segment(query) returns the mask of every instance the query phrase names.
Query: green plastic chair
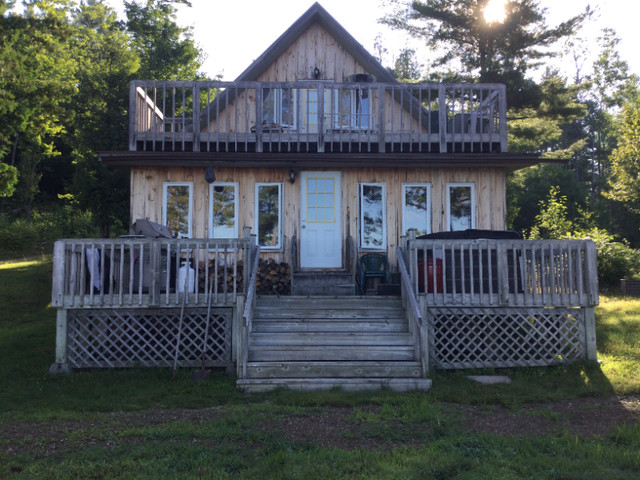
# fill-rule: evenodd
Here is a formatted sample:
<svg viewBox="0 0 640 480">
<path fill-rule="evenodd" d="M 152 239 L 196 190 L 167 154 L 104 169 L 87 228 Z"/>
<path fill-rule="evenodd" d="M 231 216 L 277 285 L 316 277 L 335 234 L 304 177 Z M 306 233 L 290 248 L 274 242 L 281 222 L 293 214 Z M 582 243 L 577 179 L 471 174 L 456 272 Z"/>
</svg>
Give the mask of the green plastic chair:
<svg viewBox="0 0 640 480">
<path fill-rule="evenodd" d="M 366 294 L 367 286 L 367 278 L 380 278 L 382 283 L 388 283 L 389 273 L 389 267 L 387 258 L 385 254 L 377 253 L 370 253 L 361 256 L 359 260 L 360 280 L 360 286 L 363 294 Z"/>
</svg>

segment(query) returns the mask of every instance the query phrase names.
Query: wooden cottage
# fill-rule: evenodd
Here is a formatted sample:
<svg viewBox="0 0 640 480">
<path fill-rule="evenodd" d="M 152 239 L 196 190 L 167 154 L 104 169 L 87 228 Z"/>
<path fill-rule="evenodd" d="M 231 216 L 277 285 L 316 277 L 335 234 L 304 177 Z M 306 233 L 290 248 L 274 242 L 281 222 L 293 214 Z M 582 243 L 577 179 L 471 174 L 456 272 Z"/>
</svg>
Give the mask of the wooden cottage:
<svg viewBox="0 0 640 480">
<path fill-rule="evenodd" d="M 250 391 L 284 385 L 293 388 L 428 388 L 427 369 L 550 364 L 594 357 L 593 306 L 597 304 L 594 245 L 589 242 L 530 242 L 486 238 L 417 238 L 439 232 L 502 230 L 506 229 L 506 172 L 539 162 L 535 156 L 508 153 L 505 87 L 497 84 L 400 84 L 317 2 L 233 82 L 134 81 L 130 90 L 130 151 L 101 153 L 102 162 L 131 171 L 131 219 L 139 226 L 165 225 L 173 238 L 157 238 L 161 233 L 113 240 L 63 240 L 55 246 L 53 305 L 59 309 L 56 369 L 87 367 L 220 365 L 237 369 L 239 385 Z"/>
</svg>

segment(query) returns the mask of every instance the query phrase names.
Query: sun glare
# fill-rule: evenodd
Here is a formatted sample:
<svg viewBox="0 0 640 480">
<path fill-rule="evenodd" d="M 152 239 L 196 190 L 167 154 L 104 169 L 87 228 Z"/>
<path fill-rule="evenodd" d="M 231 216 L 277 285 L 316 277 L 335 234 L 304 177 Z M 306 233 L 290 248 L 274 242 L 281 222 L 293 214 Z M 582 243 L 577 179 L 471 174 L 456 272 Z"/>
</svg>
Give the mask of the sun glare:
<svg viewBox="0 0 640 480">
<path fill-rule="evenodd" d="M 506 0 L 489 0 L 484 10 L 484 18 L 487 23 L 499 22 L 500 23 L 504 22 L 506 15 L 505 10 L 505 6 Z"/>
</svg>

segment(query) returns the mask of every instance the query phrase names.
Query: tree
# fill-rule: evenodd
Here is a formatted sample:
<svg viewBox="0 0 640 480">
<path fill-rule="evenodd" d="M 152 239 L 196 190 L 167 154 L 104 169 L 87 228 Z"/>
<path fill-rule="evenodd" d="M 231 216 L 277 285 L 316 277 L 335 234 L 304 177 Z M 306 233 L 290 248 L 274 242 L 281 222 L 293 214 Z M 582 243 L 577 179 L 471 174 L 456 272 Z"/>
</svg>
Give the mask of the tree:
<svg viewBox="0 0 640 480">
<path fill-rule="evenodd" d="M 586 190 L 584 184 L 577 182 L 572 172 L 556 164 L 543 164 L 516 171 L 508 177 L 507 188 L 508 217 L 507 222 L 509 228 L 522 232 L 529 232 L 536 223 L 536 217 L 540 214 L 542 202 L 547 198 L 550 186 L 556 186 L 558 195 L 567 200 L 566 213 L 570 221 L 575 221 L 581 217 L 581 211 L 585 209 Z"/>
<path fill-rule="evenodd" d="M 71 19 L 75 30 L 72 47 L 79 66 L 77 74 L 78 90 L 69 105 L 76 113 L 74 121 L 70 126 L 68 139 L 71 158 L 75 167 L 75 176 L 68 188 L 78 202 L 79 208 L 91 210 L 103 236 L 110 236 L 112 228 L 119 232 L 129 230 L 129 188 L 128 175 L 121 171 L 107 168 L 97 160 L 97 152 L 108 150 L 125 150 L 128 146 L 128 107 L 129 85 L 140 65 L 137 53 L 130 47 L 130 38 L 117 19 L 114 11 L 107 7 L 102 0 L 88 0 L 72 11 Z"/>
<path fill-rule="evenodd" d="M 420 79 L 423 66 L 416 60 L 416 50 L 409 48 L 403 48 L 400 52 L 394 63 L 394 67 L 387 70 L 398 80 L 407 82 L 416 81 Z"/>
<path fill-rule="evenodd" d="M 159 80 L 189 80 L 198 78 L 198 70 L 202 62 L 203 54 L 193 41 L 191 29 L 178 26 L 176 22 L 176 5 L 192 6 L 189 0 L 148 0 L 143 4 L 133 1 L 124 1 L 127 20 L 127 29 L 133 39 L 133 44 L 141 60 L 137 78 Z"/>
<path fill-rule="evenodd" d="M 538 0 L 508 0 L 504 2 L 505 15 L 503 20 L 490 22 L 485 17 L 485 9 L 490 0 L 430 0 L 406 2 L 402 0 L 390 0 L 396 7 L 393 13 L 383 18 L 382 22 L 394 28 L 404 30 L 413 36 L 422 38 L 438 53 L 433 63 L 433 68 L 452 67 L 462 80 L 506 84 L 511 107 L 536 107 L 540 99 L 540 93 L 535 83 L 526 76 L 532 68 L 539 66 L 541 60 L 554 54 L 551 48 L 561 39 L 573 34 L 590 13 L 589 9 L 551 28 L 545 24 L 545 9 L 540 8 Z"/>
<path fill-rule="evenodd" d="M 15 186 L 18 180 L 18 172 L 16 168 L 12 166 L 2 162 L 0 162 L 0 197 L 8 197 L 12 195 L 15 190 Z"/>
<path fill-rule="evenodd" d="M 618 134 L 618 146 L 612 154 L 612 175 L 609 181 L 610 190 L 606 194 L 608 198 L 626 203 L 628 207 L 637 213 L 640 213 L 640 91 L 636 91 L 635 95 L 624 104 L 622 111 L 617 122 Z"/>
<path fill-rule="evenodd" d="M 71 33 L 66 18 L 66 2 L 62 0 L 32 0 L 24 3 L 24 10 L 21 15 L 13 11 L 0 16 L 0 76 L 0 161 L 10 155 L 9 164 L 18 168 L 19 176 L 15 198 L 26 219 L 30 219 L 33 202 L 38 191 L 41 163 L 45 160 L 59 154 L 55 141 L 65 130 L 65 124 L 73 115 L 73 111 L 66 108 L 66 100 L 76 92 L 76 85 L 74 79 L 76 64 L 70 53 L 69 42 Z M 3 3 L 3 10 L 9 4 Z"/>
</svg>

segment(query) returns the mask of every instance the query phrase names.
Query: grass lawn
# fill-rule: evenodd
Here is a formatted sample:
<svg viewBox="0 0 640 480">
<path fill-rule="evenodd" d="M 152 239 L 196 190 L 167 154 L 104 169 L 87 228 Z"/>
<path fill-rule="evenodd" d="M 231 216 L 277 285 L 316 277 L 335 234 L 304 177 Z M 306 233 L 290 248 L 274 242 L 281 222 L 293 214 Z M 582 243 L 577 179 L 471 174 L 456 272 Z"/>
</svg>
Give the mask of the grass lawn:
<svg viewBox="0 0 640 480">
<path fill-rule="evenodd" d="M 311 394 L 282 391 L 261 395 L 244 395 L 235 389 L 234 379 L 219 373 L 207 382 L 191 382 L 191 371 L 180 371 L 175 379 L 167 369 L 78 372 L 67 376 L 49 376 L 48 369 L 55 356 L 55 313 L 50 307 L 51 257 L 29 261 L 0 263 L 0 472 L 0 478 L 33 479 L 227 478 L 294 479 L 520 479 L 640 479 L 640 301 L 603 297 L 597 311 L 598 363 L 501 371 L 513 379 L 512 385 L 481 386 L 466 379 L 467 372 L 432 372 L 433 388 L 429 393 L 395 394 L 389 391 L 351 394 L 335 391 Z"/>
</svg>

